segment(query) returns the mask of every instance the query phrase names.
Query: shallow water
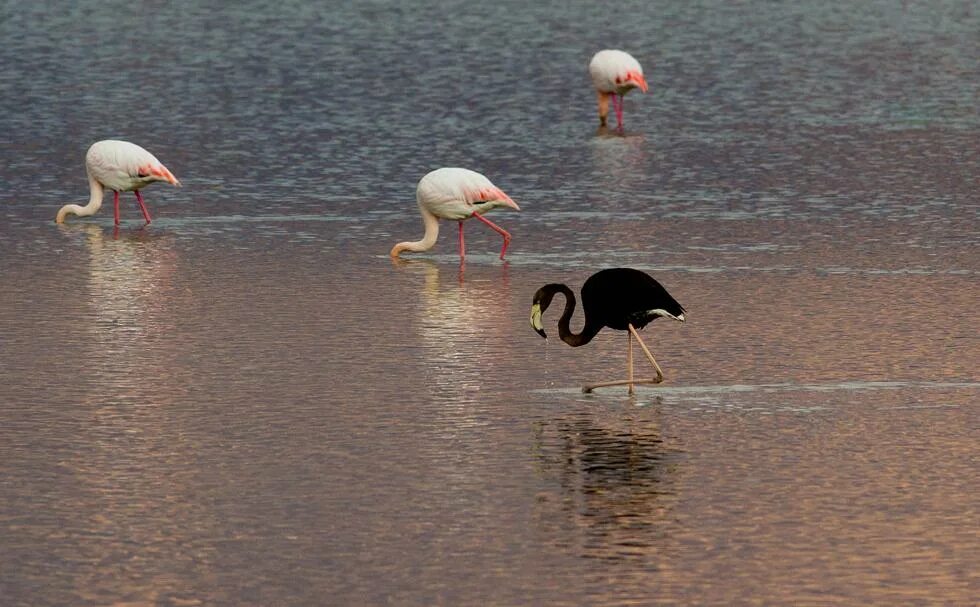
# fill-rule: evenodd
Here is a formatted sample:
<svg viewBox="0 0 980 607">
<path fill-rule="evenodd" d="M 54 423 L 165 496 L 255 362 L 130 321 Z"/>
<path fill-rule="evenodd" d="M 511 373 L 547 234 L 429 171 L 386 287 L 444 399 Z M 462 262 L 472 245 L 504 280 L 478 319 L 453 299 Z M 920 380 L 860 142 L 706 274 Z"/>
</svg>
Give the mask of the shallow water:
<svg viewBox="0 0 980 607">
<path fill-rule="evenodd" d="M 378 2 L 327 8 L 291 1 L 214 9 L 187 2 L 129 4 L 52 2 L 4 7 L 0 27 L 1 213 L 0 242 L 0 596 L 4 605 L 700 604 L 972 604 L 980 594 L 977 487 L 980 203 L 980 14 L 974 2 L 865 2 L 802 7 L 760 2 L 616 3 L 497 3 L 490 7 L 442 0 L 431 4 Z M 531 295 L 547 281 L 579 286 L 592 271 L 611 266 L 634 266 L 654 274 L 689 311 L 688 323 L 656 322 L 643 332 L 668 378 L 662 386 L 581 394 L 580 384 L 624 374 L 625 338 L 609 331 L 582 349 L 539 338 L 527 325 Z M 459 267 L 452 224 L 432 252 L 394 264 L 386 255 L 393 243 L 421 235 L 413 191 L 420 175 L 443 164 L 480 169 L 523 208 L 492 216 L 514 236 L 506 264 L 498 261 L 499 237 L 467 223 L 467 264 Z M 132 194 L 123 195 L 123 227 L 113 231 L 111 210 L 58 227 L 51 221 L 60 205 L 87 197 L 82 157 L 92 140 L 127 138 L 153 151 L 185 184 L 144 190 L 155 221 L 143 229 Z M 652 93 L 626 97 L 626 134 L 598 130 L 584 65 L 595 48 L 626 47 L 645 64 Z M 552 334 L 558 311 L 544 315 Z"/>
</svg>

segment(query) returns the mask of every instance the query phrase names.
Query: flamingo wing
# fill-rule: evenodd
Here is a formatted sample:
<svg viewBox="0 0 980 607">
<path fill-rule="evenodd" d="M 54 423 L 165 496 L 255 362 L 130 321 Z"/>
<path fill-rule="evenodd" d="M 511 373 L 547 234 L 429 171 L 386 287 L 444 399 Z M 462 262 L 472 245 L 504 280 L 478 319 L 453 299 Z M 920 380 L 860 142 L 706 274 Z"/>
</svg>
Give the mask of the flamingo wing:
<svg viewBox="0 0 980 607">
<path fill-rule="evenodd" d="M 86 165 L 90 175 L 108 188 L 119 191 L 126 191 L 140 188 L 154 181 L 166 181 L 175 185 L 181 185 L 175 176 L 152 154 L 140 146 L 128 142 L 115 140 L 106 140 L 97 142 L 91 146 L 86 156 Z"/>
<path fill-rule="evenodd" d="M 516 203 L 505 193 L 482 174 L 464 168 L 448 167 L 430 172 L 420 180 L 417 191 L 417 198 L 419 205 L 438 217 L 445 219 L 458 220 L 469 218 L 477 210 L 488 210 L 497 206 L 507 206 L 518 210 Z"/>
<path fill-rule="evenodd" d="M 517 204 L 504 192 L 499 188 L 491 184 L 487 186 L 467 189 L 463 192 L 463 196 L 467 203 L 472 204 L 476 204 L 492 202 L 504 202 L 513 205 Z"/>
</svg>

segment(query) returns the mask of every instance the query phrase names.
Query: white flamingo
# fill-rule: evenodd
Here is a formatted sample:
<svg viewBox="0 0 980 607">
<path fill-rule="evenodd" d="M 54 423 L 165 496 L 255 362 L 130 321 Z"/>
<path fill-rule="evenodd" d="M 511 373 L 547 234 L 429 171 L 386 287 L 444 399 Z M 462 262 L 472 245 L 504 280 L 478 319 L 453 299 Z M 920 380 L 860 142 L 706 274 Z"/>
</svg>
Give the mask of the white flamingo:
<svg viewBox="0 0 980 607">
<path fill-rule="evenodd" d="M 642 68 L 637 60 L 626 52 L 619 50 L 602 50 L 594 55 L 589 65 L 590 75 L 597 93 L 599 117 L 601 126 L 606 126 L 610 98 L 617 118 L 617 125 L 621 130 L 623 126 L 623 98 L 626 93 L 637 87 L 646 93 L 649 88 L 643 74 Z"/>
<path fill-rule="evenodd" d="M 86 166 L 90 187 L 90 201 L 85 205 L 70 204 L 62 207 L 56 217 L 56 223 L 64 223 L 67 215 L 91 216 L 101 208 L 105 187 L 114 191 L 114 220 L 116 225 L 120 224 L 119 191 L 134 191 L 147 225 L 151 220 L 139 189 L 157 181 L 165 181 L 180 187 L 180 182 L 158 159 L 145 149 L 132 143 L 116 140 L 103 140 L 95 143 L 88 150 L 86 156 Z"/>
<path fill-rule="evenodd" d="M 502 260 L 512 237 L 507 231 L 485 218 L 483 214 L 497 207 L 507 207 L 520 210 L 514 201 L 482 174 L 464 168 L 439 168 L 425 175 L 418 183 L 416 199 L 424 222 L 425 232 L 422 240 L 411 242 L 400 242 L 393 247 L 390 253 L 391 257 L 398 257 L 402 251 L 422 252 L 431 249 L 437 240 L 439 229 L 438 219 L 457 220 L 459 227 L 459 250 L 461 259 L 465 258 L 463 221 L 473 216 L 503 236 L 503 244 L 500 255 Z"/>
</svg>

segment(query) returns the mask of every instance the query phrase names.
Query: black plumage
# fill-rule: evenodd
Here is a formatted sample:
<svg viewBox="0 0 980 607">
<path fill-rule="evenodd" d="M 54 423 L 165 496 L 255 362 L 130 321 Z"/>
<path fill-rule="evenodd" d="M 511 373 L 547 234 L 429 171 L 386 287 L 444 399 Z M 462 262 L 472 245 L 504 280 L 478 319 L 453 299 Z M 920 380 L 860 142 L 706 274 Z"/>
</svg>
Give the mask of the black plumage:
<svg viewBox="0 0 980 607">
<path fill-rule="evenodd" d="M 566 299 L 564 311 L 558 322 L 559 337 L 573 348 L 587 344 L 605 327 L 629 332 L 630 337 L 635 336 L 658 373 L 658 379 L 654 381 L 632 381 L 632 353 L 630 349 L 630 379 L 625 382 L 612 382 L 601 385 L 617 385 L 628 383 L 632 392 L 632 383 L 657 383 L 662 380 L 662 372 L 636 332 L 660 316 L 684 322 L 685 310 L 658 281 L 644 272 L 629 268 L 613 268 L 599 271 L 588 278 L 581 290 L 582 306 L 585 318 L 583 328 L 577 335 L 570 330 L 570 321 L 576 306 L 576 299 L 573 291 L 564 284 L 553 283 L 544 286 L 535 293 L 532 304 L 531 325 L 543 337 L 547 337 L 541 322 L 541 315 L 548 309 L 556 293 L 563 293 Z"/>
</svg>

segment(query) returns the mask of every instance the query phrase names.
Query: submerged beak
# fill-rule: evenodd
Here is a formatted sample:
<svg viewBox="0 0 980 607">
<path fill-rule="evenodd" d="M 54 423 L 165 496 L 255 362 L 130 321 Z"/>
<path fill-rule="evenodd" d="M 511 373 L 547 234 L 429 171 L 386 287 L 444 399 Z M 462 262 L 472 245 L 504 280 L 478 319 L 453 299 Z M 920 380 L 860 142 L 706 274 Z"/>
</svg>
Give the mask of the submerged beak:
<svg viewBox="0 0 980 607">
<path fill-rule="evenodd" d="M 533 304 L 531 310 L 530 323 L 532 328 L 543 338 L 548 338 L 543 328 L 541 321 L 541 317 L 542 313 L 539 304 Z"/>
</svg>

